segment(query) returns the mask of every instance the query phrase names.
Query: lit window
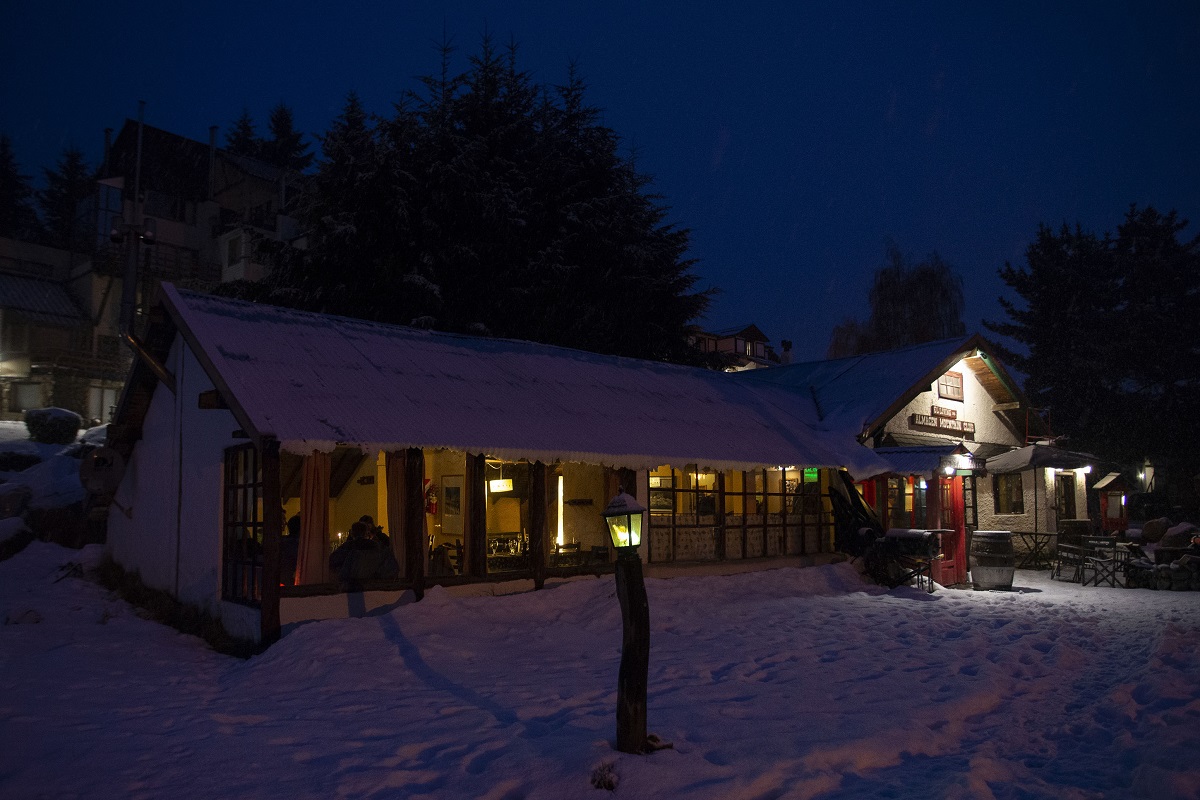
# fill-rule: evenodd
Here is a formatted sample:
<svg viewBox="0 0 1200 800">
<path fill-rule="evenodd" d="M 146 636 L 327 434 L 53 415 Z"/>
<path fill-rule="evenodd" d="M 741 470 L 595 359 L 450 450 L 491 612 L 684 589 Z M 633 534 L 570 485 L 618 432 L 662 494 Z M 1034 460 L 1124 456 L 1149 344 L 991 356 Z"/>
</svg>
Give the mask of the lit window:
<svg viewBox="0 0 1200 800">
<path fill-rule="evenodd" d="M 947 372 L 938 379 L 938 393 L 940 398 L 961 401 L 964 399 L 963 390 L 963 379 L 961 372 Z"/>
<path fill-rule="evenodd" d="M 1021 472 L 993 475 L 993 494 L 996 514 L 1024 514 L 1024 501 Z"/>
</svg>

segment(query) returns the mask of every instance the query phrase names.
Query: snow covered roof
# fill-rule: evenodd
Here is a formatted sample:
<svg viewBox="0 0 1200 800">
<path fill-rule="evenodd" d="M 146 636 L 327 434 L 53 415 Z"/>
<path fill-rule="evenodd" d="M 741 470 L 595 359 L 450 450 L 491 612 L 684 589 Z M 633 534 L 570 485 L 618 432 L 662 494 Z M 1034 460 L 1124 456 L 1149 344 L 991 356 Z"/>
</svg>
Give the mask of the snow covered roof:
<svg viewBox="0 0 1200 800">
<path fill-rule="evenodd" d="M 58 282 L 35 277 L 0 272 L 0 308 L 16 311 L 31 322 L 65 326 L 77 325 L 83 322 L 83 317 L 66 289 Z"/>
<path fill-rule="evenodd" d="M 369 452 L 415 447 L 448 448 L 511 458 L 588 462 L 635 468 L 694 463 L 718 469 L 747 469 L 780 464 L 845 467 L 857 478 L 885 472 L 889 467 L 852 438 L 830 434 L 789 389 L 741 382 L 729 373 L 595 354 L 527 342 L 431 332 L 202 295 L 163 284 L 164 306 L 249 434 L 278 439 L 283 449 L 300 454 L 349 444 Z"/>
<path fill-rule="evenodd" d="M 999 473 L 1016 472 L 1037 468 L 1079 469 L 1099 463 L 1100 459 L 1090 454 L 1064 450 L 1050 445 L 1031 444 L 987 459 L 986 467 L 989 472 Z"/>
<path fill-rule="evenodd" d="M 960 452 L 960 446 L 955 444 L 934 446 L 881 448 L 876 448 L 872 451 L 889 463 L 896 475 L 919 475 L 932 477 L 941 469 L 944 459 Z"/>
<path fill-rule="evenodd" d="M 807 397 L 825 427 L 857 437 L 886 422 L 897 410 L 922 391 L 962 357 L 993 349 L 982 337 L 976 335 L 965 338 L 941 340 L 900 349 L 831 360 L 800 363 L 736 374 L 737 379 L 749 382 L 787 387 Z M 1006 383 L 1005 399 L 1012 399 L 1005 374 L 989 382 L 996 385 Z M 985 365 L 980 369 L 991 372 L 1002 371 L 989 357 L 985 357 Z"/>
</svg>

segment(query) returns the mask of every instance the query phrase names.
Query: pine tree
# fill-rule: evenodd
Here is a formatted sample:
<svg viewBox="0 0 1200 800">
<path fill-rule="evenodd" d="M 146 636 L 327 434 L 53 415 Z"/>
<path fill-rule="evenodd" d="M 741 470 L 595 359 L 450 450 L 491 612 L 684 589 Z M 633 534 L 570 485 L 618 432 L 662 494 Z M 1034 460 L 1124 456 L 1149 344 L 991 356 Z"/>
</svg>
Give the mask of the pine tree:
<svg viewBox="0 0 1200 800">
<path fill-rule="evenodd" d="M 311 165 L 314 155 L 308 151 L 309 145 L 303 141 L 303 135 L 294 128 L 293 114 L 290 108 L 281 102 L 270 111 L 268 125 L 272 137 L 261 144 L 260 157 L 264 161 L 289 170 L 303 171 Z"/>
<path fill-rule="evenodd" d="M 232 154 L 257 158 L 261 155 L 264 144 L 263 140 L 257 135 L 254 123 L 248 109 L 244 108 L 242 113 L 226 136 L 225 149 Z"/>
<path fill-rule="evenodd" d="M 565 87 L 542 87 L 519 67 L 515 45 L 499 51 L 487 36 L 464 74 L 450 70 L 452 48 L 443 44 L 440 73 L 420 79 L 420 90 L 405 92 L 390 117 L 370 120 L 354 95 L 322 140 L 322 156 L 297 211 L 307 231 L 308 250 L 290 255 L 270 290 L 281 301 L 330 312 L 451 331 L 535 340 L 603 352 L 695 363 L 701 356 L 688 342 L 688 323 L 704 311 L 712 293 L 694 291 L 693 262 L 687 258 L 688 231 L 667 224 L 665 210 L 629 157 L 619 153 L 619 136 L 599 123 L 599 112 L 584 102 L 586 88 L 573 68 Z"/>
<path fill-rule="evenodd" d="M 988 328 L 1016 342 L 1020 347 L 1001 348 L 1001 356 L 1027 376 L 1026 389 L 1035 405 L 1049 410 L 1051 427 L 1073 447 L 1097 453 L 1119 463 L 1140 463 L 1145 456 L 1174 475 L 1176 489 L 1195 492 L 1186 479 L 1200 470 L 1200 441 L 1190 421 L 1200 403 L 1200 238 L 1180 239 L 1187 224 L 1175 214 L 1132 207 L 1115 233 L 1101 236 L 1065 225 L 1056 232 L 1043 225 L 1027 250 L 1025 266 L 1005 265 L 999 275 L 1020 300 L 1000 299 L 1008 320 L 984 322 Z"/>
<path fill-rule="evenodd" d="M 67 147 L 59 158 L 55 169 L 44 169 L 46 188 L 36 193 L 45 226 L 46 242 L 52 246 L 77 252 L 89 252 L 94 243 L 94 226 L 80 216 L 81 204 L 95 190 L 93 174 L 81 150 L 74 147 Z"/>
<path fill-rule="evenodd" d="M 33 205 L 34 194 L 29 177 L 21 173 L 15 157 L 10 137 L 0 134 L 0 236 L 25 241 L 39 241 L 43 234 L 41 224 Z"/>
</svg>

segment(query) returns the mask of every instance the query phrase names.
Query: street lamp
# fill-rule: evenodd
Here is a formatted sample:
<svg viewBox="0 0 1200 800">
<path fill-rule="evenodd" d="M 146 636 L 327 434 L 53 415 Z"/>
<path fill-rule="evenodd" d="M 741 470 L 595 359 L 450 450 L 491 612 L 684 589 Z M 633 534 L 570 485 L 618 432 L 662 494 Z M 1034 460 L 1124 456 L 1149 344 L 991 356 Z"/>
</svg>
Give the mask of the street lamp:
<svg viewBox="0 0 1200 800">
<path fill-rule="evenodd" d="M 617 712 L 617 751 L 640 754 L 671 746 L 661 742 L 657 736 L 648 735 L 646 718 L 649 650 L 649 612 L 640 557 L 638 553 L 645 508 L 622 489 L 602 512 L 617 554 L 615 573 L 617 596 L 621 607 L 623 629 L 622 652 L 618 683 Z"/>
</svg>

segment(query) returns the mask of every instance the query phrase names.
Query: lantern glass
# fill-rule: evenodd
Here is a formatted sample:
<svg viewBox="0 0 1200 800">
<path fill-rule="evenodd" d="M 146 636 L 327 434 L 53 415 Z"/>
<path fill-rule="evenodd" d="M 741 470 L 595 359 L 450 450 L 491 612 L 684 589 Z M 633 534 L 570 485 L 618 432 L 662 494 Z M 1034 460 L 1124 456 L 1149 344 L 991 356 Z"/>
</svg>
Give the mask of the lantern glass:
<svg viewBox="0 0 1200 800">
<path fill-rule="evenodd" d="M 608 505 L 603 513 L 613 543 L 616 548 L 640 547 L 644 509 L 637 501 L 622 490 Z"/>
</svg>

